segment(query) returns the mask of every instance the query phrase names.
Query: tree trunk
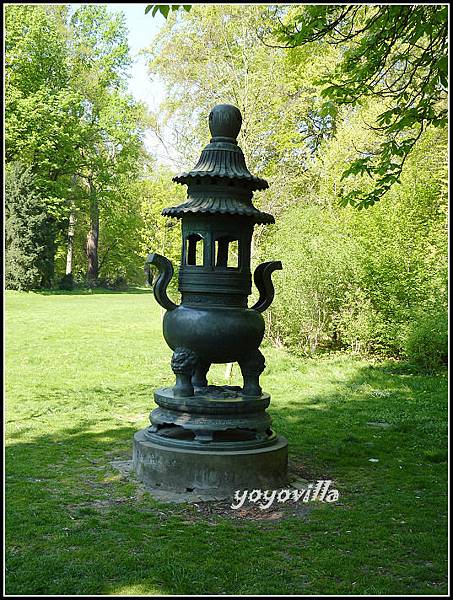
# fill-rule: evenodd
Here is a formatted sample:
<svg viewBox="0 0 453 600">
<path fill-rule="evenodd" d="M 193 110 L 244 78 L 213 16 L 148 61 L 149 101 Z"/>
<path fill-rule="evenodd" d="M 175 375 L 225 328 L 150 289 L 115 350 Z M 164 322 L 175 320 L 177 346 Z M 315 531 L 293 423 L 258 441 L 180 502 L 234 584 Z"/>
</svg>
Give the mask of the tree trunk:
<svg viewBox="0 0 453 600">
<path fill-rule="evenodd" d="M 73 251 L 75 230 L 76 218 L 74 208 L 72 205 L 71 210 L 69 217 L 68 233 L 67 240 L 67 250 L 66 271 L 66 275 L 72 274 L 73 264 Z"/>
<path fill-rule="evenodd" d="M 87 236 L 86 255 L 87 253 L 87 282 L 91 285 L 97 285 L 99 268 L 98 263 L 98 250 L 99 228 L 99 208 L 96 191 L 90 180 L 89 184 L 90 190 L 90 229 Z"/>
</svg>

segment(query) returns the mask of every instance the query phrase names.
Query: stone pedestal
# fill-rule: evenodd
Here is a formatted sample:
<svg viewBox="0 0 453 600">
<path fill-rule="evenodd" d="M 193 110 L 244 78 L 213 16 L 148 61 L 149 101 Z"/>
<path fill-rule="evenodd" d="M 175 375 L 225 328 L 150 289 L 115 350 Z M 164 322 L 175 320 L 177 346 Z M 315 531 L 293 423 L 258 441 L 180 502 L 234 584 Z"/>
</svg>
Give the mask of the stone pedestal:
<svg viewBox="0 0 453 600">
<path fill-rule="evenodd" d="M 287 485 L 287 440 L 280 436 L 276 438 L 273 444 L 265 447 L 243 450 L 219 450 L 178 448 L 162 445 L 149 440 L 147 428 L 134 434 L 133 464 L 138 478 L 149 487 L 178 492 L 191 492 L 209 494 L 215 497 L 232 497 L 235 490 L 274 489 Z"/>
<path fill-rule="evenodd" d="M 270 402 L 270 395 L 265 393 L 255 397 L 245 396 L 242 388 L 233 386 L 208 386 L 196 388 L 192 397 L 175 397 L 174 388 L 161 388 L 155 391 L 154 398 L 158 407 L 152 411 L 150 417 L 151 425 L 135 434 L 133 459 L 134 469 L 139 479 L 151 488 L 182 493 L 192 492 L 213 497 L 232 497 L 235 490 L 243 489 L 275 489 L 287 484 L 287 440 L 277 436 L 271 428 L 271 420 L 266 410 Z"/>
</svg>

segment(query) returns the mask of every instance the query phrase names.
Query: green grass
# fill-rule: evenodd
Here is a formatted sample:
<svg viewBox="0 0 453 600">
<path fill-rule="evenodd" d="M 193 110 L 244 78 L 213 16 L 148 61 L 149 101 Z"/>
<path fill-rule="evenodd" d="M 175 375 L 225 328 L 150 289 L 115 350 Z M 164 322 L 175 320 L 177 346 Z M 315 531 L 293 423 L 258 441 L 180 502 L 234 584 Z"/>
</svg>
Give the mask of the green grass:
<svg viewBox="0 0 453 600">
<path fill-rule="evenodd" d="M 447 593 L 446 372 L 425 377 L 396 362 L 378 363 L 338 354 L 310 360 L 297 359 L 284 352 L 264 346 L 268 366 L 262 378 L 264 389 L 273 394 L 270 410 L 275 429 L 288 438 L 291 457 L 311 478 L 332 478 L 341 494 L 338 504 L 314 504 L 308 514 L 273 520 L 231 519 L 228 514 L 198 513 L 193 505 L 163 504 L 140 492 L 134 482 L 121 477 L 109 463 L 131 456 L 133 432 L 147 425 L 154 387 L 174 382 L 169 364 L 170 354 L 161 334 L 160 312 L 150 293 L 41 294 L 10 292 L 6 298 L 7 400 L 6 432 L 7 442 L 7 587 L 7 594 L 443 594 Z M 210 383 L 223 382 L 224 366 L 213 367 Z M 240 384 L 236 366 L 232 383 Z"/>
</svg>

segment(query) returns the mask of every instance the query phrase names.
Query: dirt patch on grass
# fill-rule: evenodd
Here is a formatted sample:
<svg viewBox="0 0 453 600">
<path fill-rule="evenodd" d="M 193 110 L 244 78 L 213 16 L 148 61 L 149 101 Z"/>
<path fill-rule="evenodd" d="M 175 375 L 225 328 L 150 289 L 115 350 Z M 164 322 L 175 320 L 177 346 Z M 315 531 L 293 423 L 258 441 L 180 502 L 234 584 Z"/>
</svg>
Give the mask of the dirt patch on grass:
<svg viewBox="0 0 453 600">
<path fill-rule="evenodd" d="M 195 510 L 191 515 L 187 515 L 188 521 L 207 520 L 212 520 L 218 517 L 239 521 L 277 522 L 289 518 L 305 518 L 307 514 L 311 511 L 313 507 L 299 502 L 290 502 L 283 504 L 274 505 L 264 510 L 255 504 L 248 504 L 236 509 L 231 508 L 232 500 L 226 500 L 224 501 L 211 501 L 196 503 L 193 506 Z"/>
<path fill-rule="evenodd" d="M 323 475 L 316 476 L 301 463 L 293 460 L 289 460 L 288 471 L 288 485 L 276 491 L 275 498 L 271 505 L 264 508 L 260 506 L 264 502 L 251 502 L 247 499 L 242 505 L 235 509 L 231 505 L 239 505 L 234 500 L 233 495 L 227 498 L 223 497 L 216 498 L 211 495 L 204 494 L 201 490 L 186 493 L 172 492 L 146 486 L 136 479 L 131 460 L 115 460 L 110 462 L 111 467 L 120 473 L 122 479 L 133 482 L 136 487 L 135 500 L 139 500 L 143 506 L 143 499 L 148 493 L 154 500 L 169 505 L 174 505 L 168 510 L 174 514 L 174 508 L 188 522 L 204 521 L 213 525 L 218 522 L 218 518 L 229 519 L 236 521 L 257 521 L 271 524 L 288 518 L 304 518 L 320 502 L 312 501 L 303 501 L 302 496 L 296 500 L 291 496 L 285 501 L 278 501 L 277 494 L 284 489 L 289 490 L 293 494 L 307 488 L 311 483 L 313 487 L 319 479 L 329 479 Z M 166 506 L 163 511 L 167 512 Z"/>
</svg>

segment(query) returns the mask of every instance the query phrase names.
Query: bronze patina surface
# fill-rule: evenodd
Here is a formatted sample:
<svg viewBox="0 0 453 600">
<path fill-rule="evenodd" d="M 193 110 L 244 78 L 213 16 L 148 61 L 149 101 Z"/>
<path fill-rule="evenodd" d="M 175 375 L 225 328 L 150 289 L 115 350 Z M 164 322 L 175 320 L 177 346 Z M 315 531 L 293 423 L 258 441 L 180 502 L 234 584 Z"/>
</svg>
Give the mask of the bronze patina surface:
<svg viewBox="0 0 453 600">
<path fill-rule="evenodd" d="M 182 303 L 178 306 L 167 296 L 167 287 L 174 273 L 171 261 L 155 252 L 148 256 L 145 267 L 151 284 L 151 266 L 157 267 L 159 273 L 154 285 L 154 297 L 166 311 L 163 321 L 164 338 L 173 352 L 171 366 L 176 378 L 174 387 L 155 390 L 155 401 L 158 406 L 150 415 L 151 426 L 135 439 L 149 440 L 148 452 L 155 452 L 158 447 L 220 454 L 242 453 L 266 448 L 266 452 L 278 446 L 278 465 L 286 464 L 286 443 L 273 432 L 270 418 L 266 411 L 271 398 L 261 390 L 260 376 L 266 365 L 259 348 L 266 330 L 262 313 L 272 302 L 274 294 L 271 276 L 274 271 L 283 268 L 280 261 L 264 262 L 256 268 L 253 280 L 259 292 L 259 300 L 250 308 L 247 301 L 252 289 L 251 258 L 251 243 L 254 225 L 274 223 L 274 216 L 257 209 L 252 203 L 253 191 L 267 189 L 268 182 L 250 173 L 236 139 L 241 127 L 242 119 L 240 111 L 234 106 L 225 104 L 214 107 L 209 116 L 209 124 L 212 137 L 194 168 L 175 177 L 173 181 L 188 186 L 187 201 L 177 206 L 164 209 L 162 214 L 180 219 L 182 227 L 182 252 L 178 283 Z M 243 386 L 208 386 L 207 374 L 211 364 L 238 362 L 243 378 Z M 137 472 L 149 471 L 136 465 Z M 143 457 L 139 447 L 135 454 Z M 178 477 L 172 472 L 172 482 Z"/>
</svg>

